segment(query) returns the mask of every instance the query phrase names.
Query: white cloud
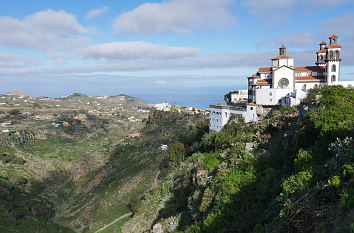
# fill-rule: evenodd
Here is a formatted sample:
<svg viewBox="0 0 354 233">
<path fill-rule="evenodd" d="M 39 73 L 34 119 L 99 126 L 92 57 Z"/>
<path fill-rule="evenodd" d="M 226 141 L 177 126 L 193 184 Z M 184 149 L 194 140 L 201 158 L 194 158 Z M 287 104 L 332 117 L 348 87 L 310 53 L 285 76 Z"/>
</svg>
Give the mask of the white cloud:
<svg viewBox="0 0 354 233">
<path fill-rule="evenodd" d="M 337 17 L 331 18 L 325 21 L 322 25 L 322 34 L 327 35 L 333 34 L 337 34 L 338 36 L 343 38 L 351 42 L 351 44 L 353 39 L 354 41 L 354 31 L 350 29 L 353 27 L 354 17 L 354 13 L 349 13 L 351 14 L 347 14 Z"/>
<path fill-rule="evenodd" d="M 24 49 L 37 49 L 46 51 L 61 50 L 71 51 L 77 47 L 88 42 L 88 38 L 84 36 L 91 32 L 91 29 L 84 27 L 78 23 L 75 16 L 62 10 L 56 11 L 49 9 L 48 10 L 35 13 L 27 17 L 22 20 L 10 17 L 0 17 L 0 46 Z"/>
<path fill-rule="evenodd" d="M 262 47 L 266 47 L 277 48 L 281 46 L 281 44 L 283 44 L 288 47 L 307 47 L 316 45 L 321 41 L 316 41 L 316 38 L 314 34 L 310 32 L 302 31 L 297 31 L 289 34 L 276 36 L 262 39 L 257 42 L 257 46 Z"/>
<path fill-rule="evenodd" d="M 5 68 L 22 68 L 30 65 L 37 64 L 37 63 L 38 62 L 33 59 L 17 55 L 10 54 L 4 53 L 0 53 L 0 69 Z"/>
<path fill-rule="evenodd" d="M 353 27 L 354 17 L 354 13 L 350 13 L 338 17 L 334 17 L 327 20 L 322 23 L 321 28 L 321 35 L 327 39 L 331 34 L 335 34 L 339 37 L 338 42 L 342 47 L 341 51 L 342 65 L 352 65 L 354 61 L 354 43 L 353 45 L 354 37 L 354 31 L 350 29 Z M 327 41 L 328 43 L 328 38 Z"/>
<path fill-rule="evenodd" d="M 243 0 L 241 4 L 244 8 L 256 17 L 260 22 L 269 26 L 278 28 L 289 22 L 290 17 L 292 17 L 292 13 L 296 11 L 296 10 L 300 10 L 295 17 L 301 17 L 300 14 L 308 13 L 306 14 L 312 14 L 314 9 L 318 11 L 332 9 L 329 7 L 334 7 L 338 5 L 342 5 L 346 3 L 353 2 L 353 0 L 314 0 L 310 1 L 306 0 Z M 296 18 L 293 19 L 296 20 Z"/>
<path fill-rule="evenodd" d="M 200 53 L 200 50 L 196 48 L 186 47 L 171 47 L 163 45 L 157 44 L 153 44 L 145 42 L 114 42 L 110 43 L 101 44 L 90 46 L 82 50 L 82 54 L 86 57 L 97 59 L 103 58 L 108 59 L 125 59 L 123 60 L 136 59 L 146 58 L 155 59 L 168 59 L 182 57 L 193 56 Z"/>
<path fill-rule="evenodd" d="M 113 27 L 114 30 L 119 33 L 141 34 L 180 33 L 189 33 L 192 29 L 211 28 L 215 28 L 220 29 L 235 24 L 235 20 L 228 8 L 229 6 L 233 5 L 233 0 L 165 0 L 160 3 L 145 3 L 136 8 L 131 11 L 124 13 L 116 17 Z"/>
<path fill-rule="evenodd" d="M 100 16 L 106 12 L 109 11 L 109 7 L 107 6 L 102 7 L 97 9 L 94 9 L 88 12 L 86 16 L 86 19 L 90 19 Z"/>
<path fill-rule="evenodd" d="M 293 10 L 294 6 L 300 1 L 298 0 L 248 0 L 242 2 L 242 5 L 255 16 L 259 19 L 264 23 L 271 23 L 273 26 L 281 24 L 286 17 L 289 12 Z"/>
</svg>

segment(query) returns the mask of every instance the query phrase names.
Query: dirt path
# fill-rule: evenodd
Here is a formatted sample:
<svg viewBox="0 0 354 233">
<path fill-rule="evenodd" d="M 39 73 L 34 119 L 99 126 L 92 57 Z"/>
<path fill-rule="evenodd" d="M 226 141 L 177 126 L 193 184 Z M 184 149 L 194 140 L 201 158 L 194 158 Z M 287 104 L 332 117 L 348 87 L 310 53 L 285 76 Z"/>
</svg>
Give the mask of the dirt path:
<svg viewBox="0 0 354 233">
<path fill-rule="evenodd" d="M 96 233 L 100 232 L 104 230 L 112 225 L 118 221 L 127 217 L 131 216 L 132 215 L 131 211 L 130 213 L 125 214 L 116 219 L 107 225 L 106 225 L 100 229 L 94 232 Z"/>
</svg>

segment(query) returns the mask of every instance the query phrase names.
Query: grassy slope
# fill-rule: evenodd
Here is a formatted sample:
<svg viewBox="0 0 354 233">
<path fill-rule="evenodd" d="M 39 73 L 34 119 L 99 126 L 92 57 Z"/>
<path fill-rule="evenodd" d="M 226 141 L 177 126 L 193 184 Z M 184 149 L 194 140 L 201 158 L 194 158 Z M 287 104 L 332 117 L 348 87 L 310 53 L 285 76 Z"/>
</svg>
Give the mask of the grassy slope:
<svg viewBox="0 0 354 233">
<path fill-rule="evenodd" d="M 282 108 L 273 112 L 270 117 L 255 125 L 231 124 L 215 135 L 204 135 L 203 144 L 208 153 L 196 153 L 188 157 L 185 162 L 171 170 L 154 190 L 146 195 L 135 209 L 134 216 L 123 227 L 123 232 L 142 232 L 150 229 L 154 226 L 169 232 L 181 231 L 188 232 L 354 232 L 353 219 L 354 194 L 353 172 L 353 138 L 354 90 L 340 87 L 326 87 L 311 92 L 306 105 L 314 107 L 304 118 L 298 117 L 297 110 L 290 108 Z M 251 151 L 245 149 L 246 143 L 252 143 L 254 147 Z"/>
<path fill-rule="evenodd" d="M 35 107 L 31 107 L 23 100 L 6 99 L 8 105 L 1 109 L 2 114 L 1 123 L 10 120 L 14 123 L 10 127 L 13 136 L 1 135 L 0 177 L 2 192 L 0 203 L 3 210 L 0 214 L 1 218 L 0 226 L 10 231 L 20 232 L 34 221 L 39 223 L 32 225 L 29 232 L 36 232 L 45 231 L 57 232 L 53 220 L 58 223 L 73 228 L 76 220 L 75 215 L 71 217 L 71 221 L 60 221 L 61 217 L 70 219 L 71 209 L 81 204 L 81 200 L 86 200 L 90 203 L 97 204 L 88 195 L 95 196 L 89 193 L 107 174 L 103 172 L 109 165 L 109 159 L 112 151 L 120 141 L 126 137 L 128 133 L 141 129 L 143 122 L 130 122 L 126 119 L 131 116 L 138 118 L 146 117 L 147 113 L 138 112 L 133 106 L 147 106 L 143 102 L 124 96 L 110 97 L 105 100 L 80 95 L 78 96 L 71 96 L 65 99 L 45 100 L 30 100 L 35 102 Z M 54 128 L 49 124 L 67 114 L 76 117 L 80 112 L 87 114 L 87 110 L 82 103 L 90 102 L 101 104 L 97 106 L 88 105 L 87 108 L 96 111 L 96 116 L 81 120 L 78 126 L 74 120 L 71 128 Z M 112 206 L 112 211 L 116 210 L 114 214 L 123 214 L 130 211 L 124 204 Z M 30 112 L 29 116 L 18 115 L 10 116 L 4 114 L 12 110 L 15 103 L 20 112 Z M 121 179 L 121 186 L 129 180 L 130 175 L 134 174 L 134 169 L 140 169 L 140 167 L 132 167 L 127 174 L 115 178 Z M 126 170 L 131 161 L 124 160 L 118 169 Z M 104 199 L 110 203 L 118 203 L 112 194 Z M 34 114 L 52 118 L 48 120 L 37 121 Z M 38 199 L 43 200 L 39 202 L 35 208 L 31 203 Z M 43 208 L 44 214 L 36 213 L 36 208 Z M 117 114 L 113 115 L 106 112 L 111 112 L 113 107 Z M 25 143 L 19 144 L 19 139 L 26 139 Z M 15 200 L 18 195 L 22 196 L 22 200 Z M 30 136 L 24 134 L 20 132 L 31 132 Z M 101 179 L 95 179 L 97 174 L 101 175 Z M 110 214 L 110 210 L 105 210 L 104 214 Z M 78 211 L 76 217 L 81 218 L 78 213 L 83 214 Z M 16 220 L 11 222 L 8 218 Z M 103 196 L 102 191 L 98 194 Z M 11 192 L 15 188 L 16 192 Z M 99 216 L 104 219 L 104 215 Z M 84 229 L 86 225 L 80 228 Z"/>
<path fill-rule="evenodd" d="M 146 104 L 126 96 L 119 96 L 100 100 L 82 95 L 76 94 L 60 100 L 44 100 L 36 101 L 35 107 L 19 106 L 20 112 L 30 112 L 28 118 L 20 119 L 18 115 L 13 117 L 3 114 L 14 108 L 8 107 L 3 110 L 2 121 L 6 121 L 9 117 L 14 122 L 10 129 L 15 133 L 10 137 L 2 134 L 2 142 L 8 144 L 0 146 L 1 152 L 7 156 L 2 157 L 1 178 L 4 182 L 1 186 L 8 190 L 15 186 L 22 194 L 24 199 L 20 203 L 20 210 L 17 206 L 16 194 L 5 195 L 0 203 L 5 211 L 0 213 L 1 219 L 1 226 L 11 231 L 19 232 L 34 221 L 39 223 L 30 227 L 28 232 L 51 232 L 75 230 L 81 232 L 94 232 L 108 225 L 103 232 L 117 232 L 129 218 L 131 202 L 138 200 L 156 184 L 160 163 L 166 152 L 160 149 L 161 144 L 169 144 L 183 136 L 200 117 L 183 113 L 154 113 L 150 118 L 148 124 L 142 129 L 144 122 L 128 122 L 127 117 L 143 118 L 148 113 L 138 112 L 133 106 L 146 106 Z M 57 119 L 68 121 L 72 127 L 66 128 L 48 126 Z M 43 215 L 34 214 L 35 208 L 31 208 L 31 202 L 38 198 L 43 201 L 38 203 L 38 208 L 45 208 Z M 17 144 L 19 138 L 23 136 L 16 132 L 29 132 L 34 133 L 21 145 Z M 142 130 L 142 137 L 128 139 L 126 134 Z M 49 117 L 49 120 L 36 120 L 34 114 Z M 96 111 L 94 117 L 90 116 L 85 119 L 85 114 L 92 110 Z M 109 109 L 118 107 L 117 114 L 111 115 Z M 20 104 L 19 100 L 8 104 Z M 40 110 L 32 115 L 31 110 Z M 19 214 L 12 213 L 15 208 Z M 80 123 L 74 120 L 80 118 Z M 15 221 L 8 221 L 10 217 Z M 128 216 L 120 219 L 124 215 Z"/>
</svg>

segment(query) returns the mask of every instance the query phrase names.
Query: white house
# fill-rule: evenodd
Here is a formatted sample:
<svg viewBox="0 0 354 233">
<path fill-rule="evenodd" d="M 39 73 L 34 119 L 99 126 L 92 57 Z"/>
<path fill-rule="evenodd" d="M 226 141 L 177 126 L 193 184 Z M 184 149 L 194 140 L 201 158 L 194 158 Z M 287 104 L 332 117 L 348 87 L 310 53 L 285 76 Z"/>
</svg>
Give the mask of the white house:
<svg viewBox="0 0 354 233">
<path fill-rule="evenodd" d="M 248 103 L 243 105 L 239 104 L 240 105 L 222 104 L 210 105 L 210 124 L 209 126 L 210 130 L 215 131 L 220 131 L 225 124 L 227 124 L 231 116 L 236 115 L 242 116 L 247 123 L 249 122 L 253 122 L 258 120 L 258 118 L 256 110 L 256 104 L 252 103 Z"/>
<path fill-rule="evenodd" d="M 227 117 L 231 114 L 235 114 L 243 116 L 246 122 L 257 121 L 258 119 L 256 112 L 257 107 L 272 107 L 278 105 L 292 106 L 300 103 L 307 95 L 307 91 L 317 86 L 334 85 L 341 85 L 346 87 L 354 85 L 354 81 L 344 82 L 340 82 L 341 45 L 337 44 L 338 36 L 332 34 L 329 38 L 329 44 L 323 41 L 319 44 L 320 48 L 316 53 L 316 66 L 295 66 L 294 57 L 291 57 L 286 54 L 286 48 L 283 44 L 279 49 L 279 56 L 271 59 L 272 62 L 270 67 L 263 67 L 259 68 L 257 73 L 248 77 L 247 102 L 242 108 L 242 105 L 234 106 L 230 103 L 222 105 L 210 105 L 210 129 L 214 131 L 219 131 L 228 121 Z M 254 108 L 251 110 L 250 106 Z"/>
<path fill-rule="evenodd" d="M 160 111 L 170 111 L 171 109 L 171 105 L 167 103 L 158 103 L 160 104 L 155 104 L 154 107 L 155 108 Z"/>
<path fill-rule="evenodd" d="M 231 102 L 235 102 L 245 100 L 247 100 L 248 96 L 248 89 L 243 89 L 245 90 L 239 90 L 235 93 L 232 93 L 231 96 Z"/>
</svg>

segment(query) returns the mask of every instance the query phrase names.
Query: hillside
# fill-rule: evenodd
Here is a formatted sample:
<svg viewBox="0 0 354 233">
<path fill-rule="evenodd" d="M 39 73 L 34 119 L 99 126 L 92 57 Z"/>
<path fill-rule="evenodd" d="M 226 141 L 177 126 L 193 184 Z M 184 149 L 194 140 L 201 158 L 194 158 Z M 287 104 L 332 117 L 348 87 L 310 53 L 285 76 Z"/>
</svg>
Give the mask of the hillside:
<svg viewBox="0 0 354 233">
<path fill-rule="evenodd" d="M 149 112 L 150 105 L 140 100 L 124 95 L 109 97 L 91 97 L 76 93 L 65 97 L 56 99 L 44 97 L 35 99 L 23 97 L 2 96 L 0 114 L 1 131 L 0 140 L 0 176 L 1 188 L 0 203 L 1 207 L 0 218 L 0 232 L 75 232 L 117 231 L 131 214 L 131 205 L 158 184 L 159 168 L 166 152 L 160 148 L 162 144 L 172 144 L 176 139 L 180 140 L 193 131 L 193 126 L 200 116 L 182 112 Z M 166 128 L 169 124 L 174 126 Z"/>
<path fill-rule="evenodd" d="M 150 105 L 140 100 L 127 96 L 113 97 L 90 97 L 80 94 L 74 94 L 67 98 L 36 98 L 21 96 L 17 97 L 6 95 L 0 96 L 0 131 L 0 174 L 1 190 L 0 203 L 1 207 L 0 218 L 0 232 L 28 232 L 57 232 L 59 228 L 64 231 L 72 231 L 68 228 L 75 229 L 71 220 L 67 221 L 59 220 L 63 216 L 69 216 L 72 208 L 76 207 L 77 200 L 82 200 L 81 193 L 87 194 L 92 189 L 103 179 L 105 172 L 102 168 L 108 162 L 112 152 L 118 144 L 124 144 L 129 134 L 140 131 L 143 127 L 149 111 L 140 108 L 148 108 Z"/>
<path fill-rule="evenodd" d="M 308 99 L 298 108 L 282 108 L 275 110 L 264 120 L 256 124 L 245 124 L 240 120 L 231 122 L 221 131 L 215 135 L 205 134 L 202 139 L 203 148 L 198 152 L 186 157 L 183 162 L 171 164 L 169 171 L 156 188 L 142 199 L 134 208 L 134 216 L 123 226 L 123 232 L 143 232 L 151 230 L 155 232 L 295 232 L 354 232 L 353 216 L 354 197 L 353 168 L 354 164 L 353 151 L 354 90 L 335 86 L 323 87 L 325 88 L 311 90 Z"/>
<path fill-rule="evenodd" d="M 205 116 L 173 109 L 169 112 L 146 110 L 150 105 L 131 97 L 123 95 L 111 97 L 91 97 L 80 94 L 74 94 L 58 99 L 44 98 L 32 99 L 1 96 L 0 120 L 2 133 L 0 139 L 0 232 L 214 232 L 354 232 L 353 217 L 354 194 L 353 177 L 353 151 L 354 90 L 335 86 L 311 90 L 306 101 L 296 108 L 275 108 L 262 122 L 247 124 L 234 117 L 218 134 L 208 134 L 208 120 Z"/>
</svg>

